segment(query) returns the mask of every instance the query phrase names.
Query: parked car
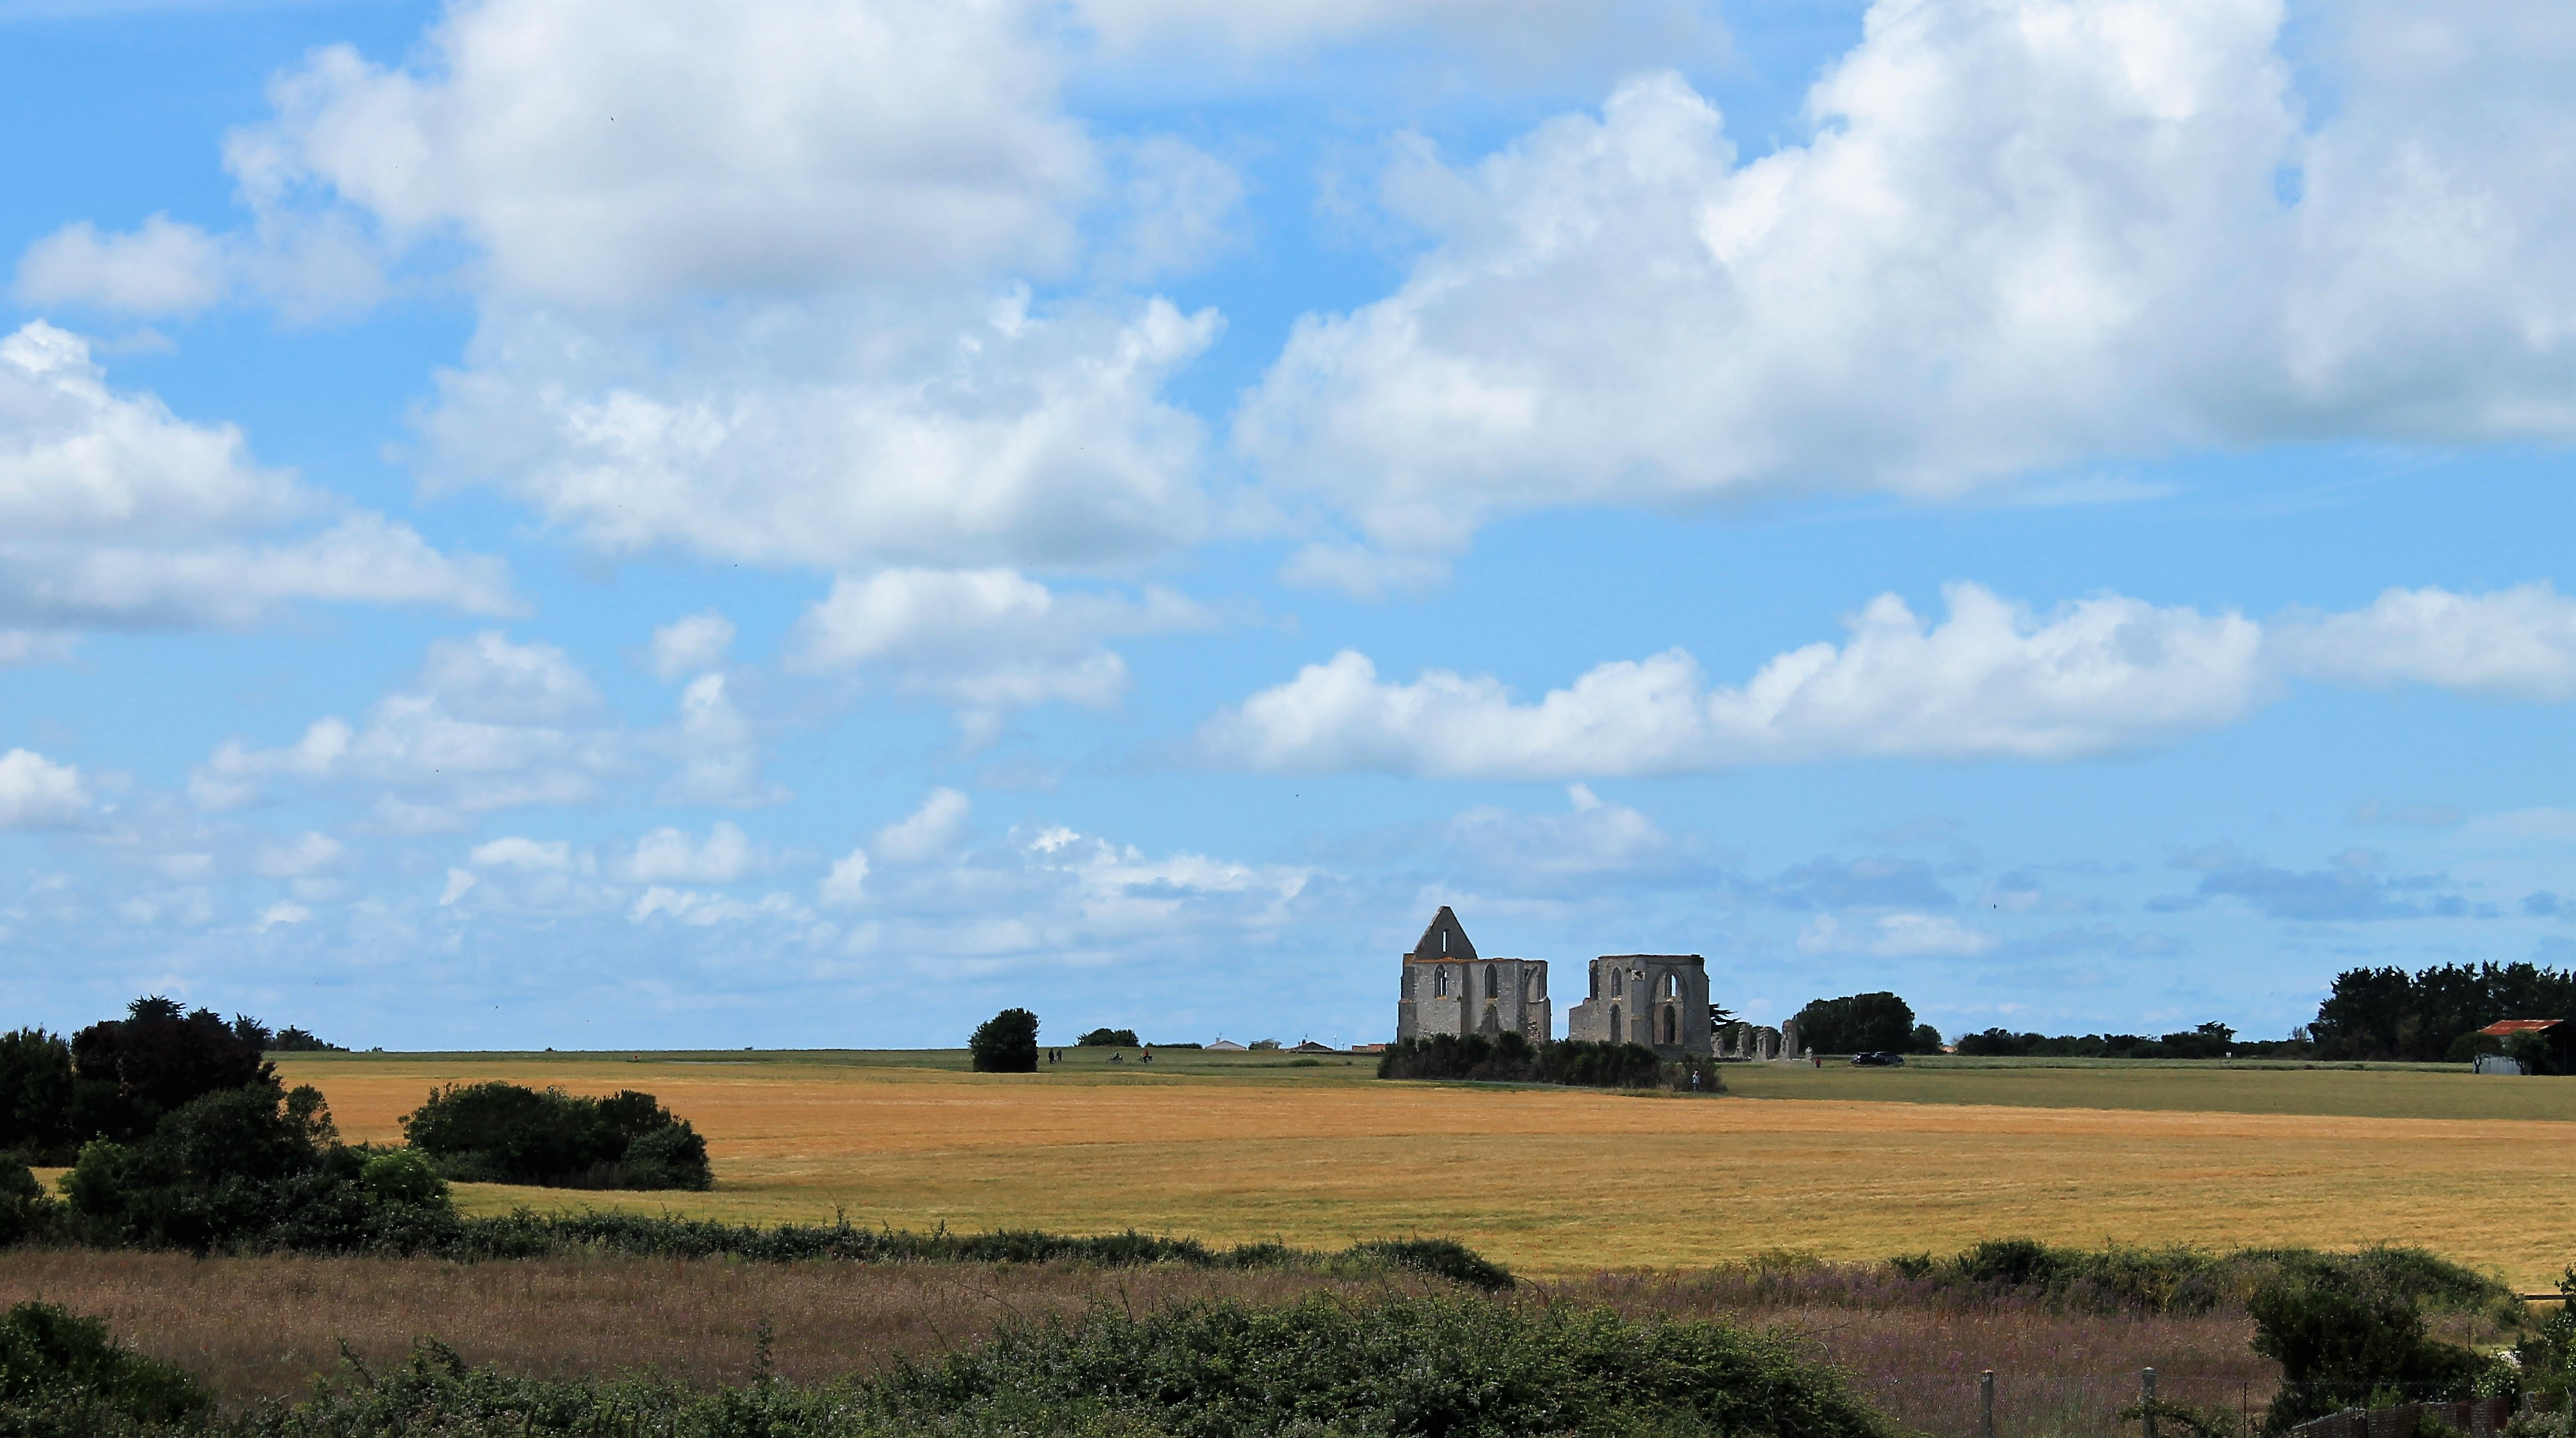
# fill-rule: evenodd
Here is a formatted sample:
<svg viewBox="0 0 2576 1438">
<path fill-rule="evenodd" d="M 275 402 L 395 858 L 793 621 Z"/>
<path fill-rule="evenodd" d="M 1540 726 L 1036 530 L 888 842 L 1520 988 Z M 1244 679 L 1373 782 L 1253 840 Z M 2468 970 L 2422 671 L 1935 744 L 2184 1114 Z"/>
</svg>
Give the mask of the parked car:
<svg viewBox="0 0 2576 1438">
<path fill-rule="evenodd" d="M 1850 1061 L 1853 1066 L 1903 1066 L 1905 1062 L 1903 1055 L 1891 1052 L 1879 1051 L 1855 1054 Z"/>
</svg>

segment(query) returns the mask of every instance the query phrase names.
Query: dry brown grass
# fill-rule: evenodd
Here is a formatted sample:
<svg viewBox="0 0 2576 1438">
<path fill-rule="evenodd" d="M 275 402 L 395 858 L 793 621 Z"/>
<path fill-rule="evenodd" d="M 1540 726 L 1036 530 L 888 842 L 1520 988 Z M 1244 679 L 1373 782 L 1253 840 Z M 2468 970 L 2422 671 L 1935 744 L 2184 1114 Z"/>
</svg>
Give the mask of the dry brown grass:
<svg viewBox="0 0 2576 1438">
<path fill-rule="evenodd" d="M 39 1298 L 102 1317 L 139 1347 L 206 1377 L 225 1403 L 295 1394 L 338 1363 L 341 1342 L 371 1366 L 397 1362 L 419 1337 L 436 1337 L 471 1360 L 543 1377 L 568 1378 L 647 1368 L 693 1383 L 741 1382 L 752 1373 L 756 1328 L 765 1317 L 773 1325 L 775 1369 L 792 1380 L 818 1382 L 980 1338 L 1003 1319 L 1073 1312 L 1100 1300 L 1146 1308 L 1225 1296 L 1265 1304 L 1337 1284 L 1314 1275 L 1154 1268 L 1106 1271 L 1061 1266 L 762 1264 L 612 1258 L 451 1263 L 433 1260 L 279 1257 L 198 1259 L 175 1253 L 0 1251 L 0 1304 Z"/>
<path fill-rule="evenodd" d="M 477 1186 L 461 1191 L 472 1209 L 603 1203 L 753 1221 L 826 1220 L 839 1208 L 860 1224 L 1101 1232 L 1135 1228 L 1226 1243 L 1276 1238 L 1320 1249 L 1387 1234 L 1452 1236 L 1528 1274 L 1703 1265 L 1780 1247 L 1861 1260 L 2021 1234 L 2060 1243 L 2351 1246 L 2382 1241 L 2417 1245 L 2543 1287 L 2569 1259 L 2558 1198 L 2576 1179 L 2576 1124 L 2525 1119 L 2443 1119 L 1861 1101 L 1644 1098 L 1597 1092 L 1354 1082 L 1357 1070 L 999 1076 L 840 1063 L 622 1061 L 606 1058 L 353 1056 L 288 1060 L 286 1077 L 320 1084 L 349 1135 L 387 1140 L 433 1082 L 500 1077 L 591 1092 L 649 1088 L 708 1135 L 720 1186 L 710 1194 L 603 1195 Z"/>
<path fill-rule="evenodd" d="M 952 1265 L 756 1265 L 605 1258 L 456 1265 L 429 1260 L 229 1258 L 27 1251 L 0 1252 L 0 1303 L 38 1296 L 105 1317 L 141 1349 L 203 1374 L 228 1406 L 295 1394 L 336 1365 L 342 1340 L 368 1364 L 396 1362 L 418 1335 L 438 1336 L 473 1361 L 560 1379 L 648 1368 L 692 1383 L 739 1382 L 751 1372 L 757 1324 L 770 1320 L 778 1372 L 815 1382 L 971 1341 L 1011 1316 L 1034 1318 L 1108 1301 L 1142 1311 L 1205 1298 L 1271 1303 L 1322 1289 L 1357 1295 L 1373 1287 L 1305 1274 Z M 1976 1372 L 1997 1370 L 2005 1434 L 2109 1434 L 2109 1414 L 2132 1394 L 2140 1366 L 2158 1366 L 2168 1396 L 2259 1405 L 2277 1375 L 2248 1351 L 2242 1316 L 2126 1317 L 2054 1313 L 2032 1303 L 1975 1304 L 1896 1293 L 1756 1295 L 1729 1274 L 1597 1276 L 1548 1284 L 1507 1301 L 1606 1304 L 1632 1316 L 1707 1317 L 1789 1329 L 1850 1370 L 1864 1391 L 1909 1427 L 1962 1435 L 1973 1432 Z"/>
</svg>

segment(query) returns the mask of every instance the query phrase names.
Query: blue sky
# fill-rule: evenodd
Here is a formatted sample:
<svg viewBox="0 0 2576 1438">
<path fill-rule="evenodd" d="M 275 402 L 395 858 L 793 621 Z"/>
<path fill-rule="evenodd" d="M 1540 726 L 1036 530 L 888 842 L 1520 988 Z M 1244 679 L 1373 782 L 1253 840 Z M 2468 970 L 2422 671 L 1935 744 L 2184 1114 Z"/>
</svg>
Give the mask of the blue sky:
<svg viewBox="0 0 2576 1438">
<path fill-rule="evenodd" d="M 1103 1022 L 1166 1038 L 1386 1038 L 1397 954 L 1445 902 L 1489 953 L 1702 952 L 1722 1002 L 1773 1022 L 1812 997 L 1892 987 L 1941 1028 L 2162 1031 L 2211 1019 L 2279 1035 L 2351 965 L 2576 959 L 2576 503 L 2566 453 L 2576 422 L 2576 31 L 2553 6 L 2009 0 L 1702 6 L 1679 0 L 1064 0 L 230 5 L 0 0 L 0 116 L 14 136 L 0 224 L 0 964 L 19 1020 L 74 1026 L 148 990 L 386 1047 L 946 1046 L 1003 1003 L 1034 1007 L 1059 1040 Z"/>
</svg>

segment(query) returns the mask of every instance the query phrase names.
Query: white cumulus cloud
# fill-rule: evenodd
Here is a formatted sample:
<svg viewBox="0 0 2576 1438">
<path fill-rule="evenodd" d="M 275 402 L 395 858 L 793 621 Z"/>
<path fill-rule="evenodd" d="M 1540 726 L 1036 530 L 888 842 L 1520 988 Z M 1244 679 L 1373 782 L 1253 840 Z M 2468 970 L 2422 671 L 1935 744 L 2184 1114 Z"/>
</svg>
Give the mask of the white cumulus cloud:
<svg viewBox="0 0 2576 1438">
<path fill-rule="evenodd" d="M 1525 779 L 1708 772 L 1750 765 L 1860 758 L 2063 760 L 2160 746 L 2244 718 L 2299 677 L 2373 684 L 2422 682 L 2473 694 L 2556 700 L 2570 696 L 2576 606 L 2543 585 L 2465 597 L 2436 589 L 2391 591 L 2369 609 L 2344 615 L 2293 614 L 2271 622 L 2101 595 L 2042 617 L 1970 583 L 1947 587 L 1948 618 L 1928 625 L 1896 595 L 1881 595 L 1850 620 L 1846 643 L 1817 643 L 1774 657 L 1741 686 L 1710 685 L 1685 651 L 1603 664 L 1532 703 L 1517 702 L 1498 680 L 1433 669 L 1409 684 L 1382 680 L 1366 656 L 1347 650 L 1211 719 L 1197 737 L 1201 755 L 1218 764 L 1290 772 L 1375 771 L 1435 776 Z"/>
<path fill-rule="evenodd" d="M 1517 704 L 1497 681 L 1434 670 L 1410 685 L 1381 682 L 1366 657 L 1348 651 L 1214 719 L 1200 734 L 1205 751 L 1221 762 L 1281 770 L 1374 770 L 1435 775 L 1531 778 L 1695 772 L 1747 765 L 1854 756 L 2061 759 L 2155 744 L 2241 716 L 2266 693 L 2259 627 L 2247 620 L 2113 597 L 2081 601 L 2043 620 L 1975 585 L 1952 585 L 1947 620 L 1927 626 L 1895 595 L 1881 596 L 1851 620 L 1846 644 L 1819 643 L 1776 657 L 1741 687 L 1710 687 L 1683 651 L 1602 665 L 1532 704 Z"/>
<path fill-rule="evenodd" d="M 560 650 L 542 643 L 519 644 L 494 631 L 465 640 L 437 640 L 413 684 L 378 701 L 363 729 L 334 716 L 315 721 L 294 744 L 267 750 L 227 741 L 192 775 L 191 792 L 201 805 L 224 807 L 253 801 L 277 783 L 372 783 L 442 808 L 473 811 L 580 802 L 592 796 L 605 776 L 624 766 L 627 744 L 606 722 L 596 690 Z"/>
<path fill-rule="evenodd" d="M 469 862 L 481 867 L 505 867 L 537 872 L 564 872 L 572 867 L 571 845 L 565 841 L 540 841 L 521 836 L 507 836 L 477 845 L 469 851 Z"/>
<path fill-rule="evenodd" d="M 449 8 L 412 66 L 381 68 L 344 46 L 324 50 L 273 86 L 274 120 L 234 136 L 227 161 L 253 197 L 323 186 L 402 240 L 459 232 L 487 255 L 493 285 L 544 300 L 602 304 L 750 287 L 791 288 L 853 277 L 926 277 L 1060 263 L 1074 240 L 1069 209 L 1094 182 L 1090 141 L 1056 106 L 1059 67 L 1016 3 L 804 0 L 712 10 L 671 0 L 482 0 Z"/>
<path fill-rule="evenodd" d="M 657 828 L 638 840 L 627 866 L 629 874 L 636 882 L 727 884 L 739 879 L 762 863 L 764 858 L 739 826 L 719 821 L 701 842 L 676 827 Z"/>
<path fill-rule="evenodd" d="M 264 876 L 280 878 L 298 878 L 327 867 L 337 861 L 344 852 L 344 847 L 339 841 L 317 831 L 307 831 L 290 840 L 262 845 L 254 857 L 254 869 Z"/>
<path fill-rule="evenodd" d="M 944 787 L 933 790 L 914 813 L 879 830 L 868 848 L 879 861 L 895 864 L 921 864 L 937 859 L 950 850 L 961 835 L 972 806 L 966 794 Z"/>
<path fill-rule="evenodd" d="M 1215 617 L 1169 589 L 1150 588 L 1138 599 L 1116 594 L 1057 592 L 1013 570 L 894 569 L 837 580 L 829 596 L 809 610 L 798 625 L 790 662 L 807 669 L 855 668 L 884 675 L 901 691 L 930 695 L 970 710 L 998 711 L 1057 701 L 1100 707 L 1116 702 L 1128 684 L 1125 661 L 1102 642 L 1108 637 L 1210 627 Z"/>
<path fill-rule="evenodd" d="M 2576 697 L 2576 601 L 2542 582 L 2485 594 L 2459 594 L 2436 588 L 2389 589 L 2364 610 L 2332 615 L 2292 615 L 2275 624 L 2272 641 L 2286 668 L 2318 679 L 2369 686 L 2423 684 L 2481 697 L 2562 702 Z"/>
<path fill-rule="evenodd" d="M 881 300 L 820 298 L 787 312 L 758 306 L 712 316 L 683 335 L 602 321 L 576 326 L 552 316 L 489 312 L 463 369 L 441 375 L 438 401 L 425 418 L 431 472 L 442 484 L 491 483 L 517 496 L 594 549 L 620 554 L 669 549 L 740 562 L 856 568 L 885 564 L 1109 566 L 1159 554 L 1204 534 L 1210 505 L 1200 486 L 1204 425 L 1159 397 L 1164 378 L 1211 344 L 1220 326 L 1214 311 L 1186 315 L 1159 298 L 1119 312 L 1079 307 L 1032 315 L 1024 295 L 992 303 L 959 293 Z"/>
<path fill-rule="evenodd" d="M 2576 47 L 2548 5 L 2343 6 L 2312 67 L 2331 104 L 2301 95 L 2285 55 L 2280 0 L 1878 0 L 1858 46 L 1826 70 L 1807 97 L 1815 137 L 1744 160 L 1711 103 L 1672 74 L 1627 81 L 1598 112 L 1552 118 L 1480 162 L 1451 166 L 1421 148 L 1388 179 L 1390 201 L 1435 242 L 1394 294 L 1346 313 L 1308 315 L 1239 417 L 1236 441 L 1274 480 L 1323 497 L 1373 548 L 1419 554 L 1454 550 L 1488 517 L 1555 504 L 1671 506 L 1758 492 L 1844 490 L 1943 499 L 2088 459 L 2343 435 L 2472 441 L 2576 436 L 2576 124 L 2559 83 Z M 1329 546 L 1298 572 L 1353 582 Z"/>
<path fill-rule="evenodd" d="M 41 308 L 65 304 L 87 304 L 121 312 L 152 315 L 185 315 L 204 309 L 224 296 L 229 268 L 221 242 L 196 226 L 171 221 L 166 215 L 155 214 L 133 233 L 102 235 L 91 222 L 77 222 L 34 243 L 21 258 L 14 286 L 15 297 L 24 305 Z"/>
<path fill-rule="evenodd" d="M 685 617 L 655 631 L 651 643 L 652 663 L 657 676 L 667 681 L 720 667 L 737 633 L 734 624 L 721 613 L 710 611 Z"/>
<path fill-rule="evenodd" d="M 867 881 L 870 869 L 870 861 L 864 849 L 855 849 L 833 862 L 819 888 L 818 895 L 820 902 L 829 907 L 854 907 L 864 902 L 867 896 Z"/>
<path fill-rule="evenodd" d="M 351 512 L 286 473 L 257 466 L 236 427 L 182 420 L 152 394 L 114 391 L 83 339 L 38 320 L 0 341 L 0 618 L 37 630 L 244 625 L 298 600 L 430 604 L 495 615 L 516 608 L 498 560 L 443 556 L 407 527 L 368 512 Z"/>
<path fill-rule="evenodd" d="M 67 827 L 81 822 L 91 810 L 91 801 L 78 766 L 54 762 L 31 750 L 16 747 L 0 755 L 0 829 L 33 829 Z"/>
</svg>

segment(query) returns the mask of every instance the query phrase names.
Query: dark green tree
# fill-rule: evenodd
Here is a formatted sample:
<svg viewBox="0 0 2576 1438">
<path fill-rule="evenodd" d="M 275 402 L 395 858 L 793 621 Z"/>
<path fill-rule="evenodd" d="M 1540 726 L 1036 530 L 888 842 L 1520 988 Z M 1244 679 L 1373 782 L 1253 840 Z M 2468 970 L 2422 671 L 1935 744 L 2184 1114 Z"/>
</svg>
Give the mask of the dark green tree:
<svg viewBox="0 0 2576 1438">
<path fill-rule="evenodd" d="M 206 1094 L 272 1082 L 273 1069 L 263 1060 L 261 1050 L 208 1008 L 188 1013 L 168 998 L 152 996 L 133 1001 L 124 1020 L 107 1020 L 76 1032 L 70 1043 L 76 1079 L 72 1105 L 72 1126 L 76 1137 L 101 1136 L 128 1142 L 149 1134 L 160 1118 Z"/>
<path fill-rule="evenodd" d="M 1796 1016 L 1801 1044 L 1819 1054 L 1846 1054 L 1881 1051 L 1905 1053 L 1912 1043 L 1916 1019 L 1908 1003 L 1891 992 L 1878 992 L 1811 1001 Z"/>
<path fill-rule="evenodd" d="M 427 1102 L 402 1120 L 407 1141 L 451 1179 L 590 1188 L 708 1188 L 713 1184 L 702 1137 L 648 1093 L 628 1090 L 603 1099 L 574 1095 L 552 1088 L 540 1091 L 501 1081 L 432 1089 Z"/>
<path fill-rule="evenodd" d="M 412 1250 L 454 1238 L 455 1220 L 443 1183 L 368 1183 L 372 1163 L 363 1151 L 341 1145 L 319 1090 L 301 1086 L 290 1093 L 266 1082 L 207 1093 L 164 1116 L 150 1134 L 130 1144 L 100 1138 L 85 1145 L 64 1186 L 69 1212 L 60 1217 L 70 1236 L 106 1246 L 179 1247 L 202 1253 L 221 1248 L 321 1251 Z"/>
<path fill-rule="evenodd" d="M 2310 1030 L 2320 1057 L 2340 1059 L 2427 1061 L 2466 1057 L 2462 1039 L 2499 1019 L 2560 1019 L 2576 1022 L 2576 972 L 2540 968 L 2525 961 L 2510 964 L 2442 965 L 2411 973 L 2396 967 L 2354 969 L 2338 975 Z"/>
<path fill-rule="evenodd" d="M 1918 1024 L 1912 1029 L 1905 1052 L 1920 1055 L 1941 1053 L 1943 1045 L 1943 1037 L 1937 1028 L 1929 1024 Z"/>
<path fill-rule="evenodd" d="M 1133 1029 L 1113 1029 L 1102 1027 L 1081 1035 L 1076 1041 L 1077 1047 L 1142 1047 L 1141 1042 Z"/>
<path fill-rule="evenodd" d="M 66 1161 L 75 1136 L 72 1127 L 72 1102 L 75 1077 L 70 1047 L 60 1036 L 30 1027 L 0 1036 L 0 1150 L 13 1150 L 32 1158 Z"/>
<path fill-rule="evenodd" d="M 270 1040 L 270 1051 L 285 1052 L 346 1052 L 343 1047 L 325 1042 L 313 1034 L 297 1026 L 290 1026 L 276 1032 Z"/>
<path fill-rule="evenodd" d="M 1016 1007 L 1005 1009 L 976 1028 L 968 1042 L 973 1070 L 979 1072 L 1012 1073 L 1035 1072 L 1039 1056 L 1037 1040 L 1039 1020 L 1031 1011 Z"/>
</svg>

